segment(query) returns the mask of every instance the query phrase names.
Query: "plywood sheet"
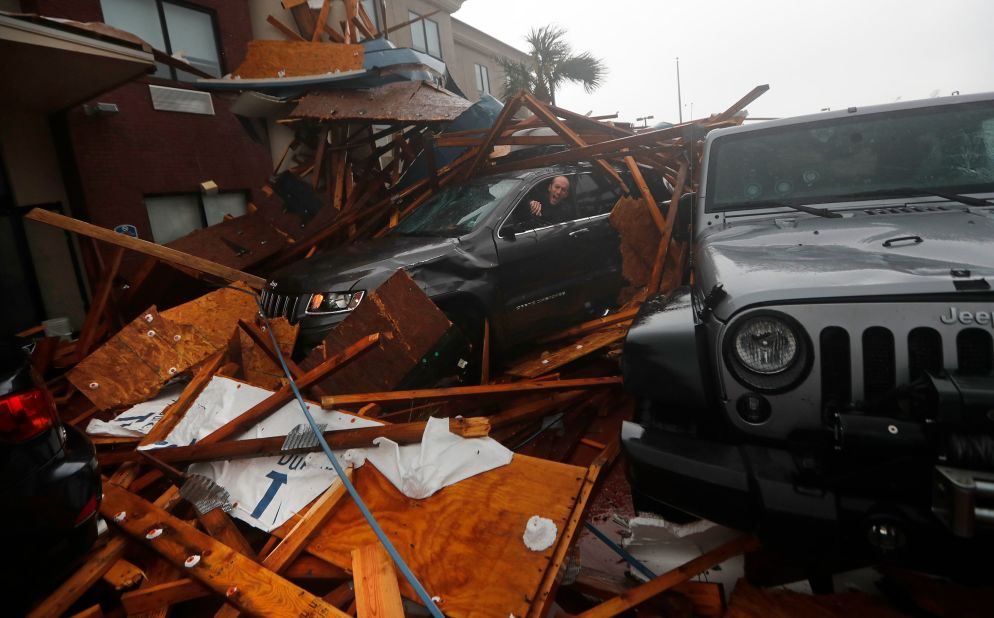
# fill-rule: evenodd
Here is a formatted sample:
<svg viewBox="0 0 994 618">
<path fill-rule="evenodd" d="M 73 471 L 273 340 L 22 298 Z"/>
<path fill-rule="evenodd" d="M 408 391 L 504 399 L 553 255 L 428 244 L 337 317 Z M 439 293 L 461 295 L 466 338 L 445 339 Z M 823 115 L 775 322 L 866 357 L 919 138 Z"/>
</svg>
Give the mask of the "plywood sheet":
<svg viewBox="0 0 994 618">
<path fill-rule="evenodd" d="M 331 331 L 320 346 L 302 363 L 303 368 L 310 369 L 326 359 L 340 353 L 360 339 L 375 333 L 388 333 L 393 336 L 381 338 L 380 345 L 335 372 L 318 385 L 327 394 L 374 392 L 392 390 L 429 354 L 451 325 L 446 317 L 403 270 L 399 270 L 365 298 L 351 315 Z"/>
<path fill-rule="evenodd" d="M 557 545 L 536 553 L 526 548 L 522 538 L 528 519 L 535 514 L 552 520 L 558 528 L 557 544 L 578 500 L 587 469 L 515 454 L 512 463 L 447 487 L 425 500 L 413 500 L 402 495 L 370 464 L 355 472 L 355 486 L 381 526 L 430 595 L 441 597 L 440 610 L 454 618 L 492 616 L 496 618 L 527 615 Z M 311 554 L 344 568 L 351 568 L 351 550 L 377 541 L 352 500 L 343 502 L 308 548 Z M 400 581 L 402 593 L 409 598 L 416 598 L 406 581 Z"/>
<path fill-rule="evenodd" d="M 191 301 L 164 311 L 162 315 L 169 320 L 194 326 L 207 337 L 216 349 L 226 346 L 234 331 L 240 318 L 252 322 L 258 311 L 254 292 L 246 286 L 233 284 L 239 289 L 221 288 Z"/>
<path fill-rule="evenodd" d="M 276 390 L 282 386 L 285 378 L 282 368 L 262 349 L 251 338 L 244 330 L 238 329 L 239 348 L 244 379 L 251 384 L 270 390 Z M 299 326 L 293 326 L 284 318 L 274 318 L 269 321 L 282 353 L 285 359 L 290 359 Z"/>
<path fill-rule="evenodd" d="M 661 240 L 661 234 L 646 206 L 644 200 L 623 197 L 615 205 L 610 216 L 610 221 L 619 234 L 622 259 L 622 275 L 633 287 L 646 285 L 650 277 L 658 247 Z"/>
<path fill-rule="evenodd" d="M 154 306 L 140 315 L 68 373 L 68 378 L 99 410 L 141 402 L 155 395 L 167 381 L 183 373 L 214 352 L 216 348 L 205 335 L 194 326 L 172 321 L 159 314 Z"/>
<path fill-rule="evenodd" d="M 245 59 L 233 73 L 236 78 L 249 79 L 258 79 L 318 75 L 362 69 L 364 64 L 364 49 L 362 45 L 354 44 L 323 43 L 292 41 L 263 40 L 250 40 Z"/>
</svg>

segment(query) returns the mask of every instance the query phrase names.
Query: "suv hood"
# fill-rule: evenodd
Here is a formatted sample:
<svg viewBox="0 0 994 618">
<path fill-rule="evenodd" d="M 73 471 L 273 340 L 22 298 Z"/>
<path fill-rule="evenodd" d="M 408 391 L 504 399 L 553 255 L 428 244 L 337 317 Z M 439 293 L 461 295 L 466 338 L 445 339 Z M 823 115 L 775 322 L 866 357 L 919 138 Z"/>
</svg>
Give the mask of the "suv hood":
<svg viewBox="0 0 994 618">
<path fill-rule="evenodd" d="M 994 278 L 994 212 L 990 209 L 969 209 L 955 206 L 946 211 L 899 214 L 846 214 L 844 219 L 832 219 L 800 214 L 766 219 L 752 223 L 742 223 L 703 234 L 698 240 L 696 273 L 702 276 L 699 286 L 704 294 L 720 283 L 728 294 L 715 308 L 715 315 L 724 320 L 749 305 L 790 300 L 859 296 L 880 296 L 904 294 L 957 293 L 950 269 L 969 269 L 971 279 L 986 278 L 989 284 Z"/>
<path fill-rule="evenodd" d="M 277 283 L 276 291 L 283 294 L 312 293 L 316 291 L 346 291 L 361 282 L 368 288 L 374 288 L 399 268 L 409 268 L 418 264 L 435 260 L 452 252 L 459 242 L 452 238 L 400 236 L 388 236 L 367 242 L 339 248 L 331 252 L 300 261 L 276 272 L 270 279 Z"/>
</svg>

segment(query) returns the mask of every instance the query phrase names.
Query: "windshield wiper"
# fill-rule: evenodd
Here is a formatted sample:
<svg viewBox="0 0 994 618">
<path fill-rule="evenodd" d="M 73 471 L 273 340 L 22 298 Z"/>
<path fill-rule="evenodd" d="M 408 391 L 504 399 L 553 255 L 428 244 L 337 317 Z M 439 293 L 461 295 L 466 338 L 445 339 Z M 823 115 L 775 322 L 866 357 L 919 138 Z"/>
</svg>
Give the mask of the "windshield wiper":
<svg viewBox="0 0 994 618">
<path fill-rule="evenodd" d="M 928 195 L 942 198 L 951 201 L 955 201 L 970 206 L 984 206 L 991 205 L 990 199 L 976 198 L 964 195 L 921 188 L 905 187 L 897 187 L 899 188 L 885 189 L 855 193 L 844 196 L 849 198 L 860 197 L 881 197 L 897 195 L 902 196 L 917 196 Z"/>
<path fill-rule="evenodd" d="M 771 201 L 767 202 L 749 204 L 750 206 L 769 207 L 782 207 L 791 209 L 825 218 L 842 218 L 841 214 L 827 209 L 809 206 L 801 204 L 795 204 L 787 202 L 780 202 Z"/>
</svg>

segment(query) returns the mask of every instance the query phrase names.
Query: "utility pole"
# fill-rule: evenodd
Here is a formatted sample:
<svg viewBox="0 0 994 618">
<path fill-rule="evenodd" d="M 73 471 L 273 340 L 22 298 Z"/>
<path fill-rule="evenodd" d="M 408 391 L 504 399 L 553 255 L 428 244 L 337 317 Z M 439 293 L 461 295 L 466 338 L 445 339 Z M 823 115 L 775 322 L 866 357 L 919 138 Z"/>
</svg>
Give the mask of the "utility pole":
<svg viewBox="0 0 994 618">
<path fill-rule="evenodd" d="M 680 78 L 679 61 L 679 57 L 676 57 L 676 73 L 677 77 L 678 99 L 678 107 L 679 123 L 683 124 L 682 113 L 682 100 Z"/>
</svg>

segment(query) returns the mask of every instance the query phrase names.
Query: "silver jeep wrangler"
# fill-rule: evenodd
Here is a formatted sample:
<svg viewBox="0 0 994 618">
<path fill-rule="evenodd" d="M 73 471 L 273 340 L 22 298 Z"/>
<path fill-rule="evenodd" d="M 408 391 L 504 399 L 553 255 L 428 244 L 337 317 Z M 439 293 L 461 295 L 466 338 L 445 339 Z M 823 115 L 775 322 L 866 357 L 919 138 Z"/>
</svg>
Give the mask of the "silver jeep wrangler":
<svg viewBox="0 0 994 618">
<path fill-rule="evenodd" d="M 966 568 L 968 555 L 990 555 L 994 514 L 994 345 L 994 93 L 856 108 L 714 131 L 706 137 L 699 195 L 694 196 L 692 284 L 646 302 L 627 336 L 623 358 L 625 385 L 639 400 L 637 423 L 627 424 L 622 434 L 636 507 L 676 518 L 688 514 L 759 533 L 765 542 L 824 564 L 884 556 L 937 568 L 946 557 Z"/>
</svg>

